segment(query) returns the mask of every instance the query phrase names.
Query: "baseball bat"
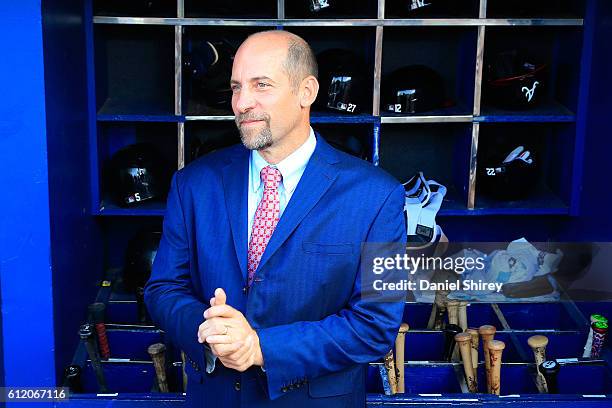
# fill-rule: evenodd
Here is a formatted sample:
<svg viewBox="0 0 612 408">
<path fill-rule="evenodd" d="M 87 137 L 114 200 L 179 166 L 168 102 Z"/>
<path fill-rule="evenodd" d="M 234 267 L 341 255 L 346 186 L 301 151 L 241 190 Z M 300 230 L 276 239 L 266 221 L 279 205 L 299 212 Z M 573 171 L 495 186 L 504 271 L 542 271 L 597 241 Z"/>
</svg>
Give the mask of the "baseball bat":
<svg viewBox="0 0 612 408">
<path fill-rule="evenodd" d="M 467 315 L 467 302 L 461 300 L 458 304 L 458 324 L 465 332 L 468 328 Z"/>
<path fill-rule="evenodd" d="M 584 347 L 583 354 L 583 358 L 590 358 L 591 356 L 592 343 L 593 337 L 593 333 L 592 324 L 598 321 L 602 321 L 608 323 L 608 319 L 603 316 L 598 314 L 591 314 L 590 317 L 589 331 L 586 343 Z"/>
<path fill-rule="evenodd" d="M 434 303 L 432 306 L 432 310 L 427 328 L 429 329 L 440 330 L 443 324 L 444 316 L 446 313 L 446 303 L 449 291 L 441 290 L 436 291 Z"/>
<path fill-rule="evenodd" d="M 502 354 L 505 347 L 505 343 L 501 341 L 497 340 L 491 340 L 486 343 L 488 344 L 491 373 L 490 387 L 491 389 L 490 393 L 496 395 L 500 395 L 501 381 L 501 372 Z"/>
<path fill-rule="evenodd" d="M 158 386 L 160 392 L 169 392 L 166 375 L 165 364 L 165 356 L 166 346 L 162 343 L 156 343 L 148 346 L 148 352 L 153 362 L 156 374 L 156 378 Z"/>
<path fill-rule="evenodd" d="M 93 334 L 93 328 L 91 324 L 87 323 L 80 326 L 79 333 L 80 338 L 84 343 L 96 376 L 99 390 L 100 393 L 107 393 L 108 391 L 105 379 Z"/>
<path fill-rule="evenodd" d="M 600 358 L 601 353 L 603 350 L 603 346 L 605 342 L 609 328 L 607 322 L 597 321 L 592 324 L 593 337 L 592 341 L 591 354 L 591 358 L 596 359 Z"/>
<path fill-rule="evenodd" d="M 106 332 L 105 320 L 104 316 L 105 310 L 105 304 L 100 302 L 96 302 L 88 305 L 88 311 L 92 321 L 94 325 L 97 336 L 98 345 L 101 358 L 107 361 L 110 357 L 110 351 L 108 339 Z"/>
<path fill-rule="evenodd" d="M 473 368 L 475 381 L 477 382 L 478 378 L 478 364 L 479 342 L 479 334 L 477 329 L 473 328 L 469 328 L 467 331 L 471 337 L 471 346 L 472 366 Z"/>
<path fill-rule="evenodd" d="M 455 300 L 448 300 L 447 305 L 448 321 L 449 325 L 453 325 L 458 327 L 462 327 L 459 324 L 459 301 Z M 460 361 L 459 351 L 458 347 L 455 347 L 451 356 L 451 360 L 447 361 Z M 463 329 L 460 330 L 463 331 Z"/>
<path fill-rule="evenodd" d="M 144 287 L 136 287 L 137 312 L 138 322 L 144 324 L 149 323 L 150 319 L 148 313 L 144 300 Z"/>
<path fill-rule="evenodd" d="M 82 370 L 79 365 L 71 364 L 65 368 L 64 373 L 65 383 L 69 388 L 71 393 L 82 393 L 84 392 L 82 384 Z"/>
<path fill-rule="evenodd" d="M 402 323 L 400 326 L 398 335 L 397 336 L 395 344 L 395 360 L 397 371 L 397 393 L 405 393 L 405 382 L 404 378 L 405 370 L 405 359 L 404 355 L 405 349 L 405 341 L 406 333 L 409 329 L 409 325 L 406 323 Z"/>
<path fill-rule="evenodd" d="M 484 357 L 486 374 L 487 386 L 487 393 L 491 393 L 491 370 L 489 354 L 489 349 L 487 343 L 491 340 L 493 340 L 496 330 L 495 326 L 489 325 L 484 325 L 479 327 L 478 331 L 482 340 L 482 344 Z"/>
<path fill-rule="evenodd" d="M 540 366 L 546 359 L 546 347 L 548 343 L 548 337 L 541 335 L 535 335 L 528 338 L 528 344 L 533 351 L 537 372 L 536 383 L 538 390 L 542 393 L 547 393 L 547 383 L 545 378 L 540 370 Z"/>
<path fill-rule="evenodd" d="M 454 339 L 455 335 L 462 332 L 461 328 L 458 325 L 448 324 L 444 330 L 445 336 L 445 342 L 443 360 L 450 362 L 454 354 L 455 346 L 455 341 Z"/>
<path fill-rule="evenodd" d="M 446 304 L 447 311 L 448 315 L 448 323 L 454 325 L 459 325 L 458 313 L 459 301 L 455 300 L 448 300 Z"/>
<path fill-rule="evenodd" d="M 383 388 L 385 396 L 386 395 L 391 395 L 392 393 L 387 371 L 384 364 L 381 364 L 377 367 L 379 367 L 379 371 L 381 378 Z"/>
<path fill-rule="evenodd" d="M 467 384 L 469 392 L 474 393 L 478 393 L 477 383 L 473 369 L 471 352 L 472 350 L 471 342 L 472 336 L 468 333 L 463 332 L 455 335 L 454 340 L 458 345 L 463 363 L 465 377 Z"/>
<path fill-rule="evenodd" d="M 555 360 L 547 360 L 540 364 L 539 369 L 545 378 L 547 385 L 548 393 L 553 394 L 558 394 L 558 384 L 557 379 L 560 368 L 559 363 Z"/>
<path fill-rule="evenodd" d="M 186 362 L 186 357 L 185 352 L 181 350 L 182 369 L 183 387 L 183 392 L 186 392 L 187 390 L 187 386 L 188 378 L 185 370 Z"/>
<path fill-rule="evenodd" d="M 397 394 L 397 379 L 395 370 L 395 366 L 393 354 L 393 350 L 391 350 L 384 356 L 384 365 L 389 384 L 391 394 Z"/>
</svg>

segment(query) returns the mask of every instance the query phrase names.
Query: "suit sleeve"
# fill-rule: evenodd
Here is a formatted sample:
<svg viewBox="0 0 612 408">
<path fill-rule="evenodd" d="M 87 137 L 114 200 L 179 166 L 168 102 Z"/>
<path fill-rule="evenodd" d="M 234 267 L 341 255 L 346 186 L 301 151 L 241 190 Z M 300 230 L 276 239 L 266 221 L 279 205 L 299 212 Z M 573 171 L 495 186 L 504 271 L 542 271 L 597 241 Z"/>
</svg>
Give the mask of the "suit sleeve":
<svg viewBox="0 0 612 408">
<path fill-rule="evenodd" d="M 361 285 L 362 281 L 358 272 L 350 300 L 344 309 L 319 321 L 303 321 L 267 328 L 257 329 L 265 364 L 269 396 L 274 399 L 282 395 L 282 388 L 296 381 L 314 378 L 330 373 L 342 370 L 356 364 L 367 363 L 380 359 L 392 348 L 403 314 L 405 294 L 401 293 L 394 301 L 388 302 L 374 301 L 363 296 Z M 373 243 L 395 243 L 405 251 L 406 234 L 403 215 L 404 199 L 404 186 L 398 185 L 387 197 L 370 227 L 366 241 Z"/>
<path fill-rule="evenodd" d="M 196 297 L 192 288 L 190 272 L 190 251 L 188 237 L 181 200 L 179 184 L 180 172 L 173 176 L 167 203 L 167 208 L 163 224 L 163 232 L 158 251 L 155 258 L 150 278 L 145 287 L 145 304 L 154 322 L 165 331 L 174 342 L 195 362 L 201 367 L 211 368 L 213 354 L 197 341 L 197 333 L 199 326 L 204 320 L 203 313 L 207 306 Z"/>
</svg>

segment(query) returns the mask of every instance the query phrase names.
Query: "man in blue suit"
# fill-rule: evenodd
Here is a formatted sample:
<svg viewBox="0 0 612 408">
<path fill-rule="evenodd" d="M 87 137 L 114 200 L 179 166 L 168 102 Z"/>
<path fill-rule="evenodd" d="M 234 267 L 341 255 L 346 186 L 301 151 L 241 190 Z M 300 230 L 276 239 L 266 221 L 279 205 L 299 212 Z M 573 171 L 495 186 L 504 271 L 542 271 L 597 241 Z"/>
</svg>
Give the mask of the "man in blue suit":
<svg viewBox="0 0 612 408">
<path fill-rule="evenodd" d="M 212 407 L 360 407 L 365 405 L 365 375 L 367 363 L 381 358 L 392 347 L 403 313 L 402 297 L 393 302 L 380 302 L 365 298 L 360 273 L 361 247 L 363 243 L 404 243 L 406 235 L 403 216 L 404 188 L 388 174 L 368 163 L 334 149 L 310 128 L 310 108 L 318 93 L 316 61 L 310 48 L 302 38 L 284 31 L 268 31 L 251 35 L 238 50 L 232 67 L 232 106 L 243 143 L 205 156 L 174 174 L 170 190 L 162 237 L 150 280 L 145 287 L 145 301 L 152 318 L 188 356 L 186 368 L 188 376 L 187 401 L 189 406 Z"/>
</svg>

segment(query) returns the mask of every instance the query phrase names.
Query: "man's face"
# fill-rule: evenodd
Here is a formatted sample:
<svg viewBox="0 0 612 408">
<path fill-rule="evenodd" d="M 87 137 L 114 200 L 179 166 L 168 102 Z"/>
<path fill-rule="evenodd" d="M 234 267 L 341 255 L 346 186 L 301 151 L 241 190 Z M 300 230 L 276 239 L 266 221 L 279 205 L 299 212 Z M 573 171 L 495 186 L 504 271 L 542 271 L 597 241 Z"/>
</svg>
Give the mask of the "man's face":
<svg viewBox="0 0 612 408">
<path fill-rule="evenodd" d="M 282 68 L 282 64 L 286 57 L 287 47 L 285 40 L 274 37 L 263 36 L 251 39 L 240 47 L 234 59 L 231 82 L 232 92 L 232 107 L 243 144 L 249 149 L 265 149 L 282 140 L 299 123 L 301 108 L 297 93 L 293 93 L 288 75 Z"/>
</svg>

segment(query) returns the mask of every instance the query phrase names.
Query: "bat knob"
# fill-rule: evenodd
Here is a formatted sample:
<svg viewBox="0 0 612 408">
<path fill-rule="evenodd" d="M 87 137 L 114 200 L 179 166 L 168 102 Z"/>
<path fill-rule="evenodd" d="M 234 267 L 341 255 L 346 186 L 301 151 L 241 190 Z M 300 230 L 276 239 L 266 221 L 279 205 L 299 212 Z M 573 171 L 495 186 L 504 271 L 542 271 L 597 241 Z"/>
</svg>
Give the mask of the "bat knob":
<svg viewBox="0 0 612 408">
<path fill-rule="evenodd" d="M 82 368 L 78 365 L 72 364 L 65 368 L 64 373 L 64 377 L 66 381 L 66 385 L 69 387 L 72 392 L 78 393 L 83 392 L 81 378 Z"/>
<path fill-rule="evenodd" d="M 555 375 L 560 371 L 560 367 L 559 363 L 555 360 L 547 360 L 540 364 L 540 369 L 543 374 L 548 375 Z"/>
<path fill-rule="evenodd" d="M 555 360 L 547 360 L 539 365 L 539 370 L 545 377 L 549 393 L 554 394 L 558 393 L 557 381 L 557 377 L 560 370 L 560 364 Z"/>
<path fill-rule="evenodd" d="M 405 323 L 405 322 L 401 324 L 399 329 L 399 333 L 405 333 L 409 331 L 409 327 L 408 323 Z"/>
<path fill-rule="evenodd" d="M 81 324 L 79 331 L 79 335 L 81 339 L 86 340 L 90 338 L 92 336 L 93 332 L 93 328 L 91 324 L 87 323 L 82 325 Z"/>
<path fill-rule="evenodd" d="M 496 327 L 491 325 L 483 325 L 479 327 L 478 331 L 481 336 L 484 335 L 494 335 L 496 332 Z"/>
<path fill-rule="evenodd" d="M 153 356 L 153 355 L 157 355 L 166 351 L 166 346 L 162 343 L 154 343 L 156 344 L 151 344 L 148 348 L 148 353 Z"/>
<path fill-rule="evenodd" d="M 535 335 L 528 338 L 528 344 L 532 349 L 537 348 L 545 347 L 548 345 L 548 341 L 549 341 L 547 337 L 542 335 Z"/>
</svg>

